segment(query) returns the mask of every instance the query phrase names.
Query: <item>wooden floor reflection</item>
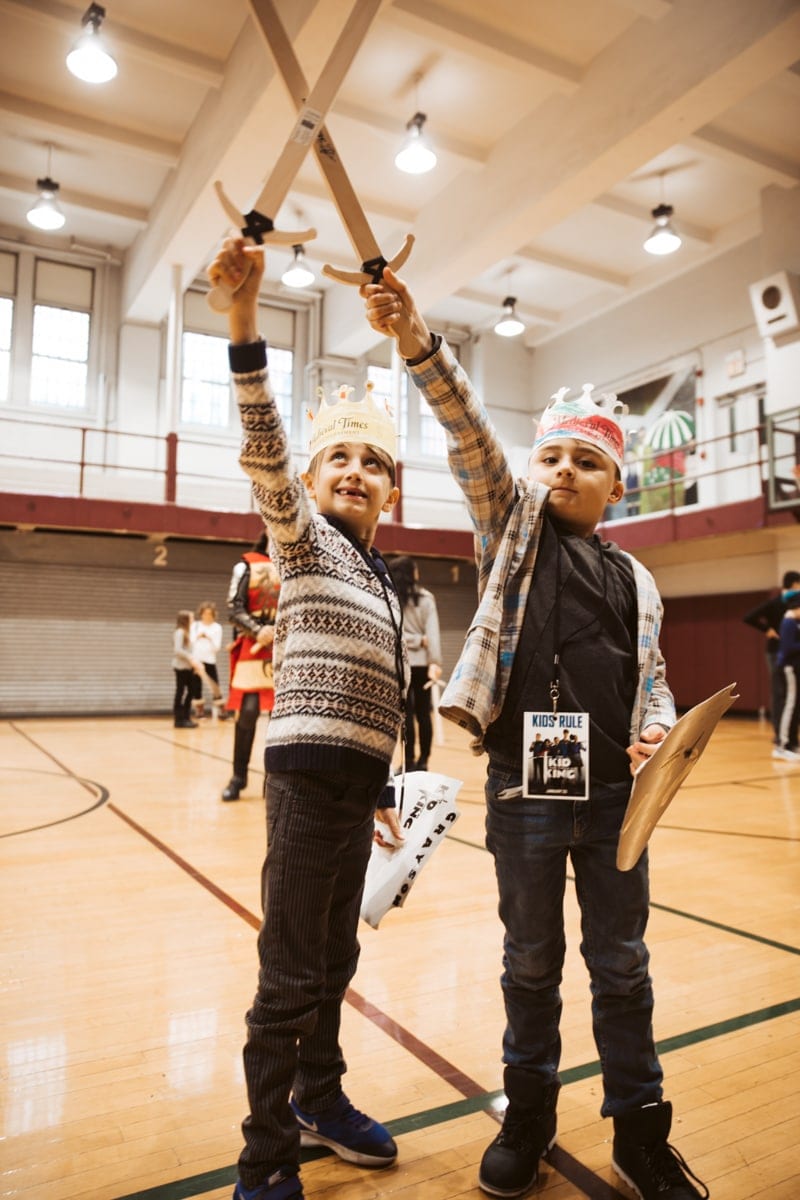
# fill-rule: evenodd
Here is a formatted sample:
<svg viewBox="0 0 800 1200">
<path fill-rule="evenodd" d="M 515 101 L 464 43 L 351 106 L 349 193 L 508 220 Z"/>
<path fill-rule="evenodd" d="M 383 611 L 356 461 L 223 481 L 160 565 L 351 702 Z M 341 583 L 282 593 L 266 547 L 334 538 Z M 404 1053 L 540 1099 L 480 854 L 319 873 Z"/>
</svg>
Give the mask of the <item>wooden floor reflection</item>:
<svg viewBox="0 0 800 1200">
<path fill-rule="evenodd" d="M 245 1105 L 241 1063 L 244 1021 L 255 983 L 260 870 L 265 838 L 260 772 L 240 802 L 223 805 L 218 796 L 229 775 L 233 732 L 229 722 L 176 731 L 165 718 L 19 720 L 0 724 L 1 1078 L 0 1195 L 31 1200 L 169 1200 L 230 1197 Z M 800 766 L 772 761 L 768 728 L 753 719 L 725 718 L 690 781 L 672 804 L 651 842 L 652 910 L 648 940 L 656 989 L 656 1032 L 676 1117 L 672 1138 L 717 1200 L 796 1200 L 800 1191 Z M 326 1154 L 308 1159 L 302 1171 L 309 1200 L 449 1200 L 479 1196 L 476 1164 L 497 1127 L 490 1110 L 501 1086 L 500 932 L 491 859 L 483 847 L 482 760 L 472 756 L 460 732 L 448 726 L 430 767 L 462 779 L 459 820 L 417 882 L 405 908 L 388 913 L 377 932 L 362 925 L 362 959 L 342 1021 L 348 1092 L 356 1103 L 389 1124 L 400 1145 L 399 1165 L 386 1172 L 362 1172 Z M 610 1166 L 610 1123 L 599 1118 L 600 1083 L 574 894 L 567 897 L 568 957 L 564 980 L 563 1071 L 558 1146 L 537 1189 L 550 1200 L 622 1196 Z"/>
</svg>

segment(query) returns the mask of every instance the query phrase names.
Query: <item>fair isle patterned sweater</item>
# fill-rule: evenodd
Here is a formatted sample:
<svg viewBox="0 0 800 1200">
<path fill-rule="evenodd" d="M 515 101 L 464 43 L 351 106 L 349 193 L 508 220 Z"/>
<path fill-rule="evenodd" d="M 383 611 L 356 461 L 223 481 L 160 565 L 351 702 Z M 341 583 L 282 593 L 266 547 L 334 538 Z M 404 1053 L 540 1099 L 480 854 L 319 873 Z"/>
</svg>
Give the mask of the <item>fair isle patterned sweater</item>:
<svg viewBox="0 0 800 1200">
<path fill-rule="evenodd" d="M 315 512 L 297 472 L 269 384 L 266 363 L 266 342 L 230 347 L 230 360 L 243 429 L 240 464 L 253 481 L 253 492 L 270 537 L 270 552 L 282 578 L 274 642 L 275 703 L 267 733 L 267 770 L 324 770 L 348 773 L 380 783 L 386 780 L 401 722 L 400 663 L 405 663 L 399 631 L 401 620 L 397 595 L 381 581 L 381 556 L 364 551 L 342 531 Z"/>
</svg>

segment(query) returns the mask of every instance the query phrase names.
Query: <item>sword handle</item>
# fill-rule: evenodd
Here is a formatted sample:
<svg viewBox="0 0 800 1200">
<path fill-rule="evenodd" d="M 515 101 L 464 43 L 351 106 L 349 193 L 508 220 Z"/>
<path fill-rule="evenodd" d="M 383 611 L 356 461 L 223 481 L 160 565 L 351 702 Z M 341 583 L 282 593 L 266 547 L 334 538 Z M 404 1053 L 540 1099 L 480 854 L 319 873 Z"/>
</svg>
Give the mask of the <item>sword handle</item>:
<svg viewBox="0 0 800 1200">
<path fill-rule="evenodd" d="M 219 283 L 210 289 L 206 298 L 208 306 L 215 312 L 224 313 L 228 311 L 232 305 L 234 292 L 227 284 Z"/>
<path fill-rule="evenodd" d="M 220 181 L 215 181 L 214 187 L 221 205 L 233 224 L 240 228 L 242 235 L 250 245 L 260 245 L 268 242 L 283 245 L 299 245 L 314 239 L 318 234 L 314 227 L 298 231 L 283 231 L 275 229 L 272 220 L 256 210 L 243 214 L 236 208 L 226 194 Z M 207 303 L 213 311 L 221 313 L 227 312 L 232 304 L 234 292 L 228 285 L 220 283 L 211 288 L 207 295 Z"/>
<path fill-rule="evenodd" d="M 366 283 L 379 283 L 387 266 L 394 272 L 405 263 L 409 256 L 414 243 L 414 235 L 408 234 L 405 239 L 404 244 L 394 258 L 388 261 L 381 256 L 363 263 L 360 271 L 352 272 L 327 264 L 323 266 L 322 273 L 327 277 L 352 286 L 360 286 Z"/>
</svg>

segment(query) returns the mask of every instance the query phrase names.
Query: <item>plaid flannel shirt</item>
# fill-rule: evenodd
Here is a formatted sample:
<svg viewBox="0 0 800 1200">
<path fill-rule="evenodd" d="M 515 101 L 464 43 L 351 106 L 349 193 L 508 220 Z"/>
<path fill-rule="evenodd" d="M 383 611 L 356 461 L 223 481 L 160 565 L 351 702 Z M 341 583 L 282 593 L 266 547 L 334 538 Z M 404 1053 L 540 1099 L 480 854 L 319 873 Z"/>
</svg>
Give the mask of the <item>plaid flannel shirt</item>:
<svg viewBox="0 0 800 1200">
<path fill-rule="evenodd" d="M 440 701 L 439 712 L 473 734 L 472 748 L 476 754 L 482 753 L 484 732 L 501 711 L 519 639 L 535 567 L 548 488 L 530 480 L 515 480 L 497 435 L 484 408 L 446 343 L 442 341 L 430 357 L 407 371 L 445 431 L 451 472 L 464 494 L 476 535 L 479 603 L 458 662 Z M 631 742 L 636 740 L 647 725 L 655 723 L 671 728 L 676 718 L 673 698 L 666 681 L 665 664 L 658 645 L 663 608 L 653 576 L 630 554 L 637 591 L 637 637 L 638 683 L 630 723 Z"/>
</svg>

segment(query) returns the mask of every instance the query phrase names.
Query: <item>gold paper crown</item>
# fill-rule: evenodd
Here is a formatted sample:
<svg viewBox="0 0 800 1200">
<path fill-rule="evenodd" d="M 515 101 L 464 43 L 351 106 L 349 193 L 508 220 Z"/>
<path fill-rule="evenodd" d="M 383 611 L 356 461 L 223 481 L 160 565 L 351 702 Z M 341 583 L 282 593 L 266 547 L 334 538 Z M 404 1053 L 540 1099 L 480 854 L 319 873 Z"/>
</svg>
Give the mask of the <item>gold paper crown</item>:
<svg viewBox="0 0 800 1200">
<path fill-rule="evenodd" d="M 323 448 L 340 443 L 364 443 L 381 450 L 395 463 L 397 458 L 396 433 L 393 416 L 388 404 L 379 402 L 372 394 L 374 384 L 368 381 L 363 400 L 350 399 L 353 388 L 343 384 L 332 391 L 329 404 L 322 388 L 316 390 L 321 403 L 316 416 L 309 414 L 312 424 L 309 446 L 309 455 L 312 460 Z"/>
</svg>

